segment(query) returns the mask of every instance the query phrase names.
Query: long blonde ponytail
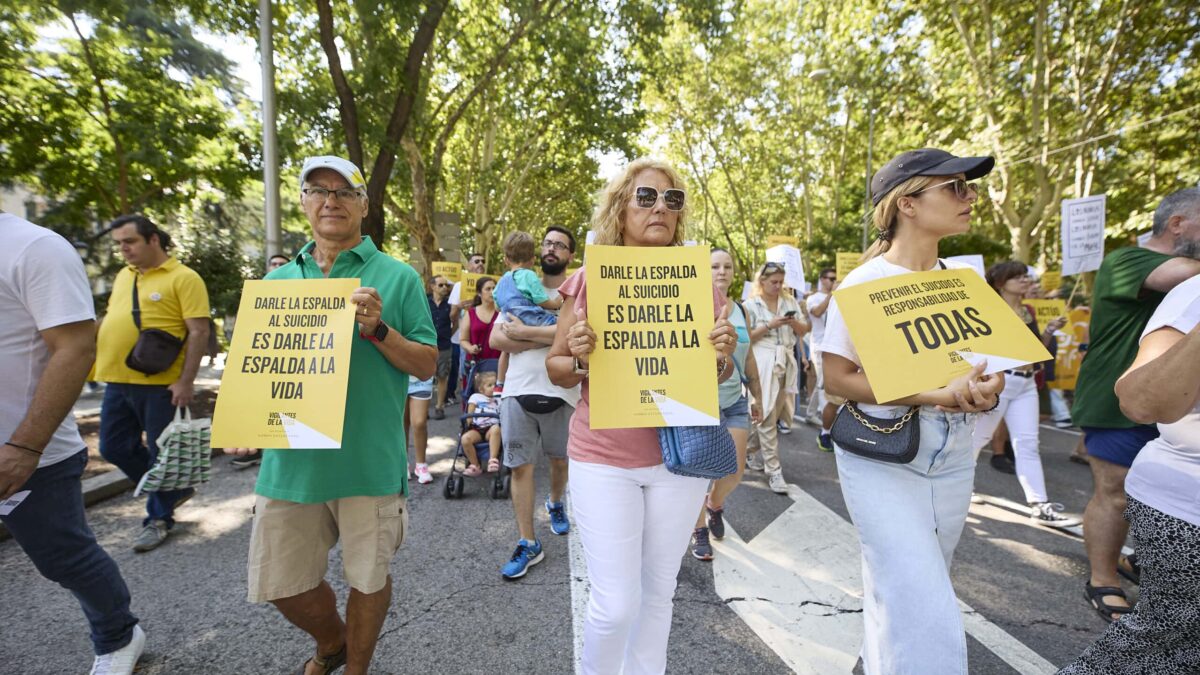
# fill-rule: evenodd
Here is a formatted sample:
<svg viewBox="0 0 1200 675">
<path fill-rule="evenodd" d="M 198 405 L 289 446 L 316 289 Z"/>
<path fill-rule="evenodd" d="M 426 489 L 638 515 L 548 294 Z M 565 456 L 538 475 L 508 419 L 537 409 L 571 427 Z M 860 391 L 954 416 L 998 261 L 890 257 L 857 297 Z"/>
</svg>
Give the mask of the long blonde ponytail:
<svg viewBox="0 0 1200 675">
<path fill-rule="evenodd" d="M 876 239 L 867 249 L 860 260 L 860 264 L 885 253 L 890 247 L 898 226 L 898 200 L 902 197 L 907 196 L 931 186 L 940 177 L 932 176 L 915 176 L 901 183 L 886 194 L 875 208 L 872 215 L 874 227 L 876 231 Z"/>
</svg>

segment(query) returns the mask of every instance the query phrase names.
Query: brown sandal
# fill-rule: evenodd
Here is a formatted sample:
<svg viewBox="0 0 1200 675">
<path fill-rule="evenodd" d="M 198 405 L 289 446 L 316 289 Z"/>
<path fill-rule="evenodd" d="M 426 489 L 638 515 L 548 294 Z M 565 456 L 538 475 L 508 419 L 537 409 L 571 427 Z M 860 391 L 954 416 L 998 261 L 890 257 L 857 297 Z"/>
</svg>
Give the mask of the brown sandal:
<svg viewBox="0 0 1200 675">
<path fill-rule="evenodd" d="M 329 675 L 344 665 L 346 661 L 346 645 L 343 646 L 338 653 L 322 657 L 320 656 L 315 656 L 305 661 L 299 670 L 298 675 L 305 675 L 308 663 L 312 662 L 321 670 L 319 675 Z"/>
</svg>

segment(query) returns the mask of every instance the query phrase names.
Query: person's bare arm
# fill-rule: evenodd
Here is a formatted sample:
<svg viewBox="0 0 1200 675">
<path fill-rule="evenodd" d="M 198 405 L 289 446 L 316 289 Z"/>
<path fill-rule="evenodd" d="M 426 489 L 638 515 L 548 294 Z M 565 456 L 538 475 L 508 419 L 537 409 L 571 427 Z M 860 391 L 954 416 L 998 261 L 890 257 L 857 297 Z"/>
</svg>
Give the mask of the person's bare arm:
<svg viewBox="0 0 1200 675">
<path fill-rule="evenodd" d="M 966 374 L 954 379 L 944 387 L 885 402 L 878 402 L 864 372 L 853 362 L 835 353 L 823 352 L 824 385 L 828 392 L 855 402 L 873 404 L 918 406 L 931 405 L 953 412 L 978 412 L 992 407 L 1004 385 L 1003 374 L 981 375 L 987 364 L 982 362 Z"/>
<path fill-rule="evenodd" d="M 1180 283 L 1200 274 L 1200 260 L 1182 257 L 1176 257 L 1164 262 L 1148 275 L 1143 284 L 1143 289 L 1151 290 L 1166 293 L 1172 290 Z"/>
<path fill-rule="evenodd" d="M 1120 402 L 1121 410 L 1133 421 L 1144 424 L 1177 422 L 1195 406 L 1200 395 L 1200 325 L 1186 335 L 1171 327 L 1160 328 L 1142 339 L 1135 361 L 1116 383 L 1115 390 Z"/>
<path fill-rule="evenodd" d="M 50 353 L 50 358 L 34 392 L 26 413 L 9 438 L 0 440 L 17 444 L 0 446 L 0 499 L 6 499 L 20 488 L 36 468 L 40 457 L 37 453 L 43 451 L 65 416 L 69 414 L 82 388 L 96 355 L 95 321 L 87 320 L 48 328 L 39 333 Z"/>
<path fill-rule="evenodd" d="M 809 313 L 814 317 L 818 318 L 824 315 L 827 310 L 832 299 L 832 293 L 827 293 L 822 301 L 809 310 Z"/>
<path fill-rule="evenodd" d="M 489 343 L 492 348 L 509 353 L 516 353 L 548 346 L 552 344 L 557 330 L 555 325 L 545 326 L 526 326 L 513 317 L 509 317 L 507 321 L 502 323 L 498 322 L 494 325 L 489 338 Z M 563 322 L 560 315 L 559 323 Z"/>
<path fill-rule="evenodd" d="M 194 398 L 194 381 L 197 374 L 201 359 L 207 351 L 210 328 L 209 318 L 186 318 L 185 322 L 188 331 L 188 335 L 185 346 L 185 358 L 180 377 L 167 388 L 172 393 L 172 405 L 178 407 L 188 407 Z"/>
<path fill-rule="evenodd" d="M 566 298 L 560 313 L 553 340 L 546 359 L 547 374 L 552 384 L 564 388 L 570 388 L 581 383 L 587 374 L 575 373 L 575 357 L 586 367 L 591 353 L 595 348 L 597 338 L 585 319 L 581 320 L 575 311 L 575 297 Z M 574 335 L 575 344 L 568 345 L 568 335 Z"/>
</svg>

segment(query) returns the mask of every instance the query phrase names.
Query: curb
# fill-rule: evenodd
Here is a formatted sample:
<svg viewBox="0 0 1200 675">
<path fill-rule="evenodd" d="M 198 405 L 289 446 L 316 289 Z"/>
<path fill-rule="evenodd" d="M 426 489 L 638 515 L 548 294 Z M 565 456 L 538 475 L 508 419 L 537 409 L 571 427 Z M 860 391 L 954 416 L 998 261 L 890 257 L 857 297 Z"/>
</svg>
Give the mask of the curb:
<svg viewBox="0 0 1200 675">
<path fill-rule="evenodd" d="M 131 490 L 135 485 L 118 470 L 114 470 L 92 477 L 82 481 L 82 489 L 85 508 L 96 503 Z M 10 535 L 6 527 L 0 522 L 0 541 L 8 539 Z"/>
</svg>

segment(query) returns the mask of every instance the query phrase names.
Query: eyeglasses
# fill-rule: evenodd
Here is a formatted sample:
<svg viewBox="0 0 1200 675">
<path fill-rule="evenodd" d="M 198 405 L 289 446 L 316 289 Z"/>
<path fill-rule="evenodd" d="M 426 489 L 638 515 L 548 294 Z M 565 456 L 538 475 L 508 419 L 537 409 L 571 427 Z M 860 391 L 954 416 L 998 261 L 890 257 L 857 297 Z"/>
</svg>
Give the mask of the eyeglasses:
<svg viewBox="0 0 1200 675">
<path fill-rule="evenodd" d="M 660 192 L 652 187 L 638 185 L 635 189 L 635 202 L 638 207 L 648 209 L 654 207 L 658 200 Z M 663 202 L 667 209 L 673 211 L 680 211 L 684 208 L 685 200 L 685 193 L 682 189 L 671 188 L 662 192 Z"/>
<path fill-rule="evenodd" d="M 313 199 L 323 202 L 332 194 L 336 197 L 337 201 L 349 201 L 361 197 L 362 193 L 358 190 L 353 188 L 347 188 L 332 190 L 321 187 L 310 187 L 301 189 L 302 194 L 307 197 Z"/>
<path fill-rule="evenodd" d="M 951 186 L 957 198 L 961 200 L 973 199 L 978 195 L 979 187 L 978 183 L 969 183 L 963 179 L 956 179 L 933 185 L 909 194 L 916 195 L 928 190 L 949 185 Z"/>
<path fill-rule="evenodd" d="M 451 284 L 447 283 L 436 283 L 435 286 L 444 288 L 451 287 Z"/>
<path fill-rule="evenodd" d="M 544 240 L 542 243 L 542 249 L 549 248 L 556 251 L 569 252 L 570 250 L 569 245 L 553 240 Z"/>
<path fill-rule="evenodd" d="M 821 278 L 824 280 L 830 281 L 834 281 L 836 280 L 836 276 L 825 276 Z"/>
<path fill-rule="evenodd" d="M 761 275 L 766 275 L 784 271 L 785 268 L 783 263 L 773 262 L 768 262 L 762 267 Z"/>
</svg>

